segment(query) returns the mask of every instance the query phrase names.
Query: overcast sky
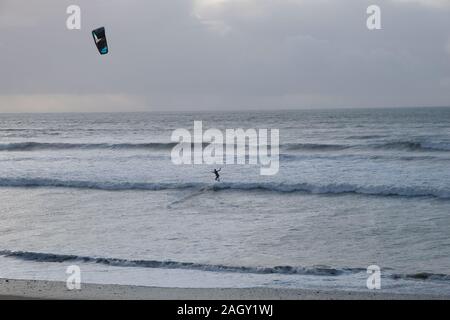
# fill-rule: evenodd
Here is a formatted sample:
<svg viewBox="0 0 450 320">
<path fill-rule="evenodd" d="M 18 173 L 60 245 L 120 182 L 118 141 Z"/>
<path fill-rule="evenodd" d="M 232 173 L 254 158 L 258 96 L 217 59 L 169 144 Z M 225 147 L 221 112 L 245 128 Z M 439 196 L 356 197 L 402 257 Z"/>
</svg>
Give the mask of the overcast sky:
<svg viewBox="0 0 450 320">
<path fill-rule="evenodd" d="M 0 0 L 0 112 L 190 110 L 276 109 L 352 107 L 450 106 L 450 0 L 150 0 Z M 99 56 L 92 39 L 91 29 L 105 25 L 111 54 Z M 70 31 L 66 29 L 66 7 L 75 3 L 82 8 L 82 29 Z M 366 26 L 366 8 L 372 4 L 380 5 L 382 12 L 382 30 L 369 31 Z"/>
</svg>

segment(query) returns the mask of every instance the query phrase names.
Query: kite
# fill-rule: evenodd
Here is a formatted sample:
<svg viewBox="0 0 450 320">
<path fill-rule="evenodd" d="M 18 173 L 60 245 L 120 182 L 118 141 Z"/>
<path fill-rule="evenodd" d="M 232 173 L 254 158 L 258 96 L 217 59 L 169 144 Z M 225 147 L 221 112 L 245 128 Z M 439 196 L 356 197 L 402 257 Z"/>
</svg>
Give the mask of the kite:
<svg viewBox="0 0 450 320">
<path fill-rule="evenodd" d="M 100 28 L 93 30 L 92 33 L 96 46 L 98 50 L 101 55 L 104 55 L 108 53 L 108 46 L 106 38 L 105 29 L 104 27 L 100 27 Z"/>
</svg>

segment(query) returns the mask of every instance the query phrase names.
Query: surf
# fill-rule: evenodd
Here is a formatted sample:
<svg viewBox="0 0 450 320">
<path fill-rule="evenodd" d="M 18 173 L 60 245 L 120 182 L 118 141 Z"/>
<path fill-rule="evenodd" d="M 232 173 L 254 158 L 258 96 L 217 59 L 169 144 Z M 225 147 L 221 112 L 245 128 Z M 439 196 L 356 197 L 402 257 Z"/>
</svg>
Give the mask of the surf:
<svg viewBox="0 0 450 320">
<path fill-rule="evenodd" d="M 90 263 L 116 267 L 150 268 L 195 270 L 199 271 L 235 273 L 260 274 L 298 275 L 317 276 L 340 276 L 344 275 L 366 273 L 366 268 L 354 267 L 334 267 L 322 265 L 316 265 L 308 267 L 302 266 L 281 265 L 275 266 L 245 266 L 189 262 L 165 260 L 127 259 L 122 258 L 100 257 L 77 255 L 24 251 L 0 250 L 0 256 L 26 261 L 41 263 Z M 385 276 L 395 280 L 436 281 L 450 281 L 450 274 L 422 272 L 410 273 L 391 273 L 384 272 Z M 389 268 L 384 268 L 385 271 L 393 271 Z"/>
<path fill-rule="evenodd" d="M 164 143 L 160 142 L 148 143 L 61 143 L 39 142 L 21 142 L 17 143 L 12 143 L 0 144 L 0 151 L 27 151 L 50 150 L 63 150 L 84 149 L 88 150 L 101 149 L 107 149 L 111 150 L 116 149 L 150 149 L 169 150 L 175 146 L 175 143 Z"/>
<path fill-rule="evenodd" d="M 442 199 L 446 200 L 450 199 L 450 190 L 430 187 L 414 186 L 393 186 L 385 185 L 363 186 L 352 184 L 339 183 L 333 184 L 293 183 L 263 182 L 224 182 L 218 183 L 192 182 L 135 182 L 123 181 L 119 182 L 113 181 L 64 180 L 43 178 L 0 178 L 0 187 L 19 187 L 23 188 L 30 187 L 89 189 L 111 191 L 139 190 L 146 191 L 177 190 L 188 190 L 197 191 L 201 193 L 209 191 L 215 192 L 228 190 L 237 191 L 257 192 L 259 191 L 281 193 L 301 193 L 323 195 L 336 195 L 355 194 L 371 196 L 427 197 Z"/>
</svg>

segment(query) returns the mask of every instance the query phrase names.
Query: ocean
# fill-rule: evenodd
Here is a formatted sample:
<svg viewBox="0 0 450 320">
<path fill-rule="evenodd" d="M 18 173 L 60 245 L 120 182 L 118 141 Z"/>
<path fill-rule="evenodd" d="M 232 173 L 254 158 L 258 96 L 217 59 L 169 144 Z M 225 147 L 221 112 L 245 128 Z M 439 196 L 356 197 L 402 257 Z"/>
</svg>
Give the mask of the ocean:
<svg viewBox="0 0 450 320">
<path fill-rule="evenodd" d="M 376 265 L 381 269 L 381 292 L 450 294 L 450 108 L 392 108 L 253 112 L 0 114 L 0 277 L 22 279 L 67 280 L 66 268 L 72 264 L 81 267 L 82 282 L 172 287 L 264 287 L 367 291 L 367 266 Z M 204 128 L 278 129 L 280 133 L 280 169 L 275 176 L 262 176 L 259 165 L 222 165 L 221 181 L 215 183 L 211 165 L 174 165 L 170 157 L 174 143 L 169 140 L 174 129 L 181 128 L 192 130 L 196 120 L 203 121 Z"/>
</svg>

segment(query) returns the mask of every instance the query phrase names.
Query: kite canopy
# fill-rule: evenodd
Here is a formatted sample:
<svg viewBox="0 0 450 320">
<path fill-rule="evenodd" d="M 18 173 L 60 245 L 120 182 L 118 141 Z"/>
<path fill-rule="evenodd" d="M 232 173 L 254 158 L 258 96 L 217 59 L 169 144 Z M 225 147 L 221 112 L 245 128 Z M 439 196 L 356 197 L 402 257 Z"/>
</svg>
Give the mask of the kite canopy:
<svg viewBox="0 0 450 320">
<path fill-rule="evenodd" d="M 92 33 L 96 46 L 100 54 L 103 55 L 108 53 L 108 47 L 106 38 L 105 29 L 104 27 L 100 27 L 100 28 L 93 30 Z"/>
</svg>

